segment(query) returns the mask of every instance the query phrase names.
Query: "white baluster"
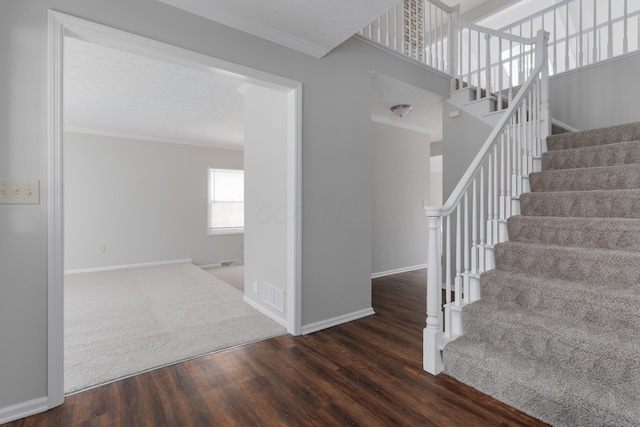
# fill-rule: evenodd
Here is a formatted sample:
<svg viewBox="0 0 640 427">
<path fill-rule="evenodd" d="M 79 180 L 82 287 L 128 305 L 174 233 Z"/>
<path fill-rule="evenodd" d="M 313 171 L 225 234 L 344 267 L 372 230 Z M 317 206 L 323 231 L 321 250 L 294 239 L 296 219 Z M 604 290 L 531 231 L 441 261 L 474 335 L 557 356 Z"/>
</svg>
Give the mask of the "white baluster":
<svg viewBox="0 0 640 427">
<path fill-rule="evenodd" d="M 593 3 L 593 39 L 592 63 L 596 63 L 598 60 L 598 52 L 597 29 L 597 0 L 594 0 Z"/>
<path fill-rule="evenodd" d="M 627 0 L 624 0 L 624 13 L 623 17 L 624 21 L 623 34 L 624 32 L 623 39 L 623 54 L 629 53 L 628 52 L 628 27 L 627 6 Z"/>
<path fill-rule="evenodd" d="M 477 272 L 478 267 L 477 264 L 477 248 L 478 244 L 477 231 L 478 214 L 477 203 L 477 181 L 475 177 L 471 184 L 472 198 L 471 221 L 471 255 L 470 253 L 471 261 L 471 273 L 475 275 Z"/>
<path fill-rule="evenodd" d="M 469 212 L 468 189 L 464 194 L 464 262 L 463 285 L 464 286 L 463 293 L 463 301 L 466 303 L 470 302 L 469 283 L 470 278 L 469 276 L 470 270 L 469 266 L 470 250 L 469 222 Z"/>
<path fill-rule="evenodd" d="M 509 87 L 508 98 L 510 104 L 513 98 L 513 41 L 510 40 L 509 43 Z"/>
<path fill-rule="evenodd" d="M 472 42 L 471 29 L 467 29 L 468 33 L 468 62 L 467 64 L 468 70 L 467 69 L 468 74 L 468 84 L 471 85 L 472 83 L 471 56 L 472 46 Z"/>
<path fill-rule="evenodd" d="M 579 59 L 578 64 L 579 62 L 579 67 L 583 67 L 583 5 L 582 0 L 579 0 Z"/>
<path fill-rule="evenodd" d="M 444 12 L 441 8 L 440 11 L 440 18 L 441 16 L 440 23 L 441 21 L 440 30 L 440 53 L 441 51 L 439 70 L 445 72 L 444 51 Z"/>
<path fill-rule="evenodd" d="M 567 2 L 566 6 L 565 15 L 566 20 L 565 25 L 566 32 L 565 51 L 565 68 L 564 70 L 565 72 L 570 70 L 569 55 L 570 50 L 569 47 L 570 38 L 569 37 L 569 5 Z"/>
<path fill-rule="evenodd" d="M 494 152 L 493 171 L 494 175 L 493 184 L 494 191 L 493 196 L 493 206 L 492 231 L 493 233 L 491 246 L 495 245 L 499 241 L 498 218 L 501 207 L 500 203 L 505 194 L 501 192 L 499 193 L 498 186 L 500 181 L 500 187 L 502 192 L 504 189 L 503 175 L 504 155 L 504 147 L 503 143 L 504 139 L 504 131 L 500 137 L 500 142 L 499 143 L 501 152 L 500 163 L 498 163 L 498 152 L 497 147 L 494 147 Z"/>
<path fill-rule="evenodd" d="M 482 94 L 481 90 L 482 88 L 482 71 L 481 56 L 482 58 L 481 51 L 481 35 L 479 31 L 477 31 L 477 47 L 478 45 L 477 54 L 477 76 L 478 80 L 477 93 L 477 99 L 482 99 Z"/>
<path fill-rule="evenodd" d="M 452 290 L 451 287 L 452 283 L 451 272 L 451 259 L 452 255 L 451 250 L 451 219 L 450 215 L 446 217 L 446 261 L 446 286 L 446 295 L 447 307 L 446 311 L 447 319 L 445 326 L 445 330 L 447 338 L 451 336 L 452 323 L 451 310 L 451 294 Z"/>
<path fill-rule="evenodd" d="M 463 78 L 464 74 L 463 63 L 463 28 L 459 27 L 458 35 L 459 39 L 459 53 L 458 51 L 459 61 L 458 66 L 459 70 L 459 74 L 458 89 L 462 90 L 463 88 Z"/>
<path fill-rule="evenodd" d="M 554 36 L 553 53 L 553 70 L 554 74 L 558 74 L 557 57 L 557 25 L 556 20 L 557 22 L 556 15 L 557 9 L 553 9 L 553 32 Z"/>
<path fill-rule="evenodd" d="M 485 33 L 486 53 L 486 72 L 485 70 L 486 78 L 486 95 L 488 99 L 491 95 L 491 63 L 490 40 L 490 35 Z"/>
<path fill-rule="evenodd" d="M 608 54 L 608 59 L 612 58 L 613 56 L 613 32 L 612 11 L 612 7 L 611 0 L 609 0 L 608 3 L 608 50 L 607 48 Z"/>
<path fill-rule="evenodd" d="M 433 4 L 429 3 L 429 60 L 428 64 L 433 67 L 433 42 L 431 39 L 431 33 L 433 30 L 433 26 L 431 22 L 433 15 Z"/>
<path fill-rule="evenodd" d="M 497 86 L 498 92 L 497 96 L 498 98 L 498 111 L 502 111 L 503 109 L 502 90 L 503 92 L 503 75 L 502 42 L 503 38 L 498 38 L 498 88 Z"/>
<path fill-rule="evenodd" d="M 461 218 L 461 204 L 459 203 L 456 209 L 456 276 L 454 280 L 455 304 L 457 307 L 461 307 L 462 299 L 462 247 Z"/>
<path fill-rule="evenodd" d="M 472 207 L 471 218 L 472 222 L 471 239 L 472 248 L 471 253 L 471 275 L 469 283 L 470 288 L 469 293 L 470 301 L 476 301 L 480 299 L 479 294 L 479 284 L 478 261 L 479 251 L 477 234 L 478 232 L 477 228 L 478 226 L 479 216 L 477 202 L 477 178 L 472 179 Z"/>
<path fill-rule="evenodd" d="M 479 264 L 478 268 L 480 274 L 485 271 L 485 223 L 486 219 L 485 212 L 485 201 L 484 194 L 485 196 L 484 173 L 484 164 L 480 169 L 480 214 L 479 223 L 480 229 L 479 233 L 480 237 L 479 249 L 478 253 L 479 259 Z M 487 164 L 490 164 L 490 156 L 487 156 Z"/>
</svg>

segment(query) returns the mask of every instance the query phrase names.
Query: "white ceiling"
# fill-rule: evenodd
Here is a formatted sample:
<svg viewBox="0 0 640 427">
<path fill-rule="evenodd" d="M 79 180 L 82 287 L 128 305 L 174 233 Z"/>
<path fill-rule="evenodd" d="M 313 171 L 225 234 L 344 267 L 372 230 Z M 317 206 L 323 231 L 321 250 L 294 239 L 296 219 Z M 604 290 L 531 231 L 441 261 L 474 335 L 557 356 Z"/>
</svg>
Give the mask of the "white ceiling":
<svg viewBox="0 0 640 427">
<path fill-rule="evenodd" d="M 215 73 L 189 68 L 68 37 L 65 41 L 64 117 L 66 130 L 198 145 L 242 148 L 243 142 L 243 97 L 237 90 L 247 79 L 230 73 Z"/>
<path fill-rule="evenodd" d="M 444 97 L 414 86 L 380 73 L 374 73 L 372 83 L 372 120 L 383 123 L 429 134 L 431 142 L 442 141 L 442 103 Z M 391 112 L 390 107 L 399 104 L 410 104 L 413 108 L 409 114 L 400 118 Z"/>
</svg>

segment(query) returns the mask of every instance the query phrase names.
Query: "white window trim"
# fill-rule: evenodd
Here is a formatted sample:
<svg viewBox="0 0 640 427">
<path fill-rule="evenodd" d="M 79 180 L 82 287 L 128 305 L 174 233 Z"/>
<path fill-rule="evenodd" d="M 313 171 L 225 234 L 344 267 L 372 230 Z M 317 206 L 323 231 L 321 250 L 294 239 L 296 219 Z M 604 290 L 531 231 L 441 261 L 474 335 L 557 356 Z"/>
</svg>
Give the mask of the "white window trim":
<svg viewBox="0 0 640 427">
<path fill-rule="evenodd" d="M 229 235 L 244 234 L 244 227 L 240 228 L 236 228 L 208 228 L 208 236 L 223 235 Z"/>
<path fill-rule="evenodd" d="M 244 174 L 244 170 L 238 169 L 218 168 L 212 167 L 207 168 L 207 236 L 229 235 L 233 235 L 244 234 L 244 227 L 211 228 L 210 224 L 211 216 L 211 198 L 210 179 L 212 171 L 216 170 L 219 171 L 227 171 L 240 172 Z"/>
</svg>

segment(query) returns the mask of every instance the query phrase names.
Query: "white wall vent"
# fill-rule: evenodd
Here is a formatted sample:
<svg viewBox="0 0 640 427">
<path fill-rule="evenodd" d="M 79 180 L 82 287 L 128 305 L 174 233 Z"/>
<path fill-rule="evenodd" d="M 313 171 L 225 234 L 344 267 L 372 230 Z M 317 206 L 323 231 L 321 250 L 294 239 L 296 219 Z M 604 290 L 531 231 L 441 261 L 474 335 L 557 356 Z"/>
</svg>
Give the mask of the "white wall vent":
<svg viewBox="0 0 640 427">
<path fill-rule="evenodd" d="M 275 287 L 271 284 L 267 282 L 264 282 L 263 291 L 263 299 L 265 303 L 275 308 L 281 312 L 284 312 L 284 290 Z"/>
</svg>

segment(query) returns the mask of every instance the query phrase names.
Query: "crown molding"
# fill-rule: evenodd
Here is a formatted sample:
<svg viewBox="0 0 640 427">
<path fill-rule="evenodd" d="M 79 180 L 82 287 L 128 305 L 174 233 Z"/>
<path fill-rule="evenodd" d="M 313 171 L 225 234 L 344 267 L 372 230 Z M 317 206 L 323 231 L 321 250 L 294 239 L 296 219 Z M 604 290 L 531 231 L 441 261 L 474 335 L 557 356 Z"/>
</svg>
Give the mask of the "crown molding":
<svg viewBox="0 0 640 427">
<path fill-rule="evenodd" d="M 244 144 L 238 145 L 238 144 L 214 142 L 211 143 L 199 141 L 193 141 L 179 140 L 154 136 L 128 133 L 116 132 L 98 129 L 66 126 L 64 128 L 64 132 L 78 133 L 83 134 L 129 139 L 156 142 L 176 144 L 181 145 L 197 146 L 204 147 L 240 151 L 244 150 Z"/>
</svg>

